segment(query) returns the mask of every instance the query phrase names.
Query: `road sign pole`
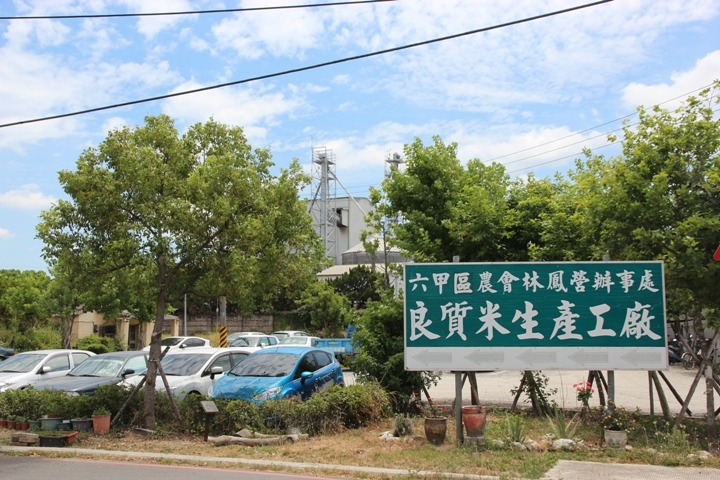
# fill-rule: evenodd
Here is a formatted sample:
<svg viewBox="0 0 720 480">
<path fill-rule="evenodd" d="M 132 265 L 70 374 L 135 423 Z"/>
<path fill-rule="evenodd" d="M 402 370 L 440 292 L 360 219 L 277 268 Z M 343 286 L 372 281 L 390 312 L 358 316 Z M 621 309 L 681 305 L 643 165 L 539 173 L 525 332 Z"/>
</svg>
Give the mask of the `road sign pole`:
<svg viewBox="0 0 720 480">
<path fill-rule="evenodd" d="M 458 446 L 462 445 L 464 440 L 463 435 L 462 410 L 462 372 L 455 372 L 455 396 L 456 400 L 455 405 L 456 440 L 456 445 Z"/>
</svg>

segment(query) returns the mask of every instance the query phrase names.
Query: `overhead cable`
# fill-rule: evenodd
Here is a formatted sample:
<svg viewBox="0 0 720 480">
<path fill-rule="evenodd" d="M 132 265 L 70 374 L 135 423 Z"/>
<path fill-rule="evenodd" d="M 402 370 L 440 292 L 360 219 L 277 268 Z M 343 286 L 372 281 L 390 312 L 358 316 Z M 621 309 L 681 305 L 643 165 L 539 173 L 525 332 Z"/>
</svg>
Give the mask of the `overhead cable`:
<svg viewBox="0 0 720 480">
<path fill-rule="evenodd" d="M 0 20 L 21 20 L 76 19 L 107 18 L 136 17 L 169 16 L 207 14 L 228 13 L 272 10 L 310 8 L 332 6 L 393 2 L 397 0 L 357 0 L 355 1 L 347 1 L 327 3 L 294 5 L 242 8 L 186 11 L 170 12 L 128 13 L 106 14 L 93 14 L 59 15 L 15 16 L 0 16 Z"/>
<path fill-rule="evenodd" d="M 444 41 L 498 29 L 559 15 L 611 2 L 612 0 L 602 0 L 594 2 L 535 16 L 451 35 L 383 50 L 316 64 L 307 66 L 235 81 L 195 89 L 136 100 L 56 115 L 0 124 L 0 128 L 8 127 L 74 116 L 160 100 L 192 94 L 262 80 L 315 69 L 361 59 L 368 58 Z"/>
</svg>

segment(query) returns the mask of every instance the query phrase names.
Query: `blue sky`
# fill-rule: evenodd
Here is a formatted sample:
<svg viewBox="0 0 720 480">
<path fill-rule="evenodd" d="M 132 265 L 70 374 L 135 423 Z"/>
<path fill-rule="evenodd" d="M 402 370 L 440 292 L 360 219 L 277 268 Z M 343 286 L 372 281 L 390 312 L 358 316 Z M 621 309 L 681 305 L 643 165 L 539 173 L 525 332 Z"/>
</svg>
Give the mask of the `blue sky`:
<svg viewBox="0 0 720 480">
<path fill-rule="evenodd" d="M 364 196 L 369 186 L 381 183 L 387 158 L 418 137 L 427 143 L 437 134 L 446 142 L 457 142 L 460 158 L 502 162 L 513 176 L 533 174 L 542 177 L 566 171 L 585 146 L 607 155 L 617 154 L 617 147 L 606 147 L 605 134 L 621 126 L 617 119 L 633 113 L 638 105 L 650 106 L 694 92 L 720 77 L 720 0 L 620 0 L 549 18 L 384 55 L 197 94 L 83 115 L 0 129 L 0 268 L 45 269 L 40 242 L 34 238 L 39 212 L 64 196 L 56 172 L 72 168 L 83 149 L 99 144 L 113 127 L 141 124 L 145 115 L 169 114 L 180 130 L 210 118 L 243 128 L 253 146 L 270 148 L 278 167 L 297 157 L 309 170 L 312 146 L 333 149 L 339 181 L 355 196 Z M 526 18 L 587 3 L 581 0 L 402 0 L 387 3 L 185 16 L 48 20 L 0 20 L 0 124 L 88 109 L 249 78 L 423 41 Z M 0 1 L 0 16 L 59 15 L 178 11 L 319 3 L 312 0 L 51 0 Z M 679 99 L 662 105 L 674 109 Z"/>
</svg>

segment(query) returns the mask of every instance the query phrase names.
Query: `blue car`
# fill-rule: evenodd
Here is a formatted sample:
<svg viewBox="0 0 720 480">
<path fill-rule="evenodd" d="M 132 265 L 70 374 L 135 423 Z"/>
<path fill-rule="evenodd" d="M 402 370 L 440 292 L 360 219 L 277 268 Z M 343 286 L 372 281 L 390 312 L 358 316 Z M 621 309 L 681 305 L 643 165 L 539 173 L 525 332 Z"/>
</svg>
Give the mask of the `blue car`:
<svg viewBox="0 0 720 480">
<path fill-rule="evenodd" d="M 242 399 L 258 403 L 270 399 L 280 399 L 298 395 L 304 400 L 314 393 L 336 385 L 344 386 L 344 379 L 341 367 L 330 352 L 316 348 L 287 346 L 282 348 L 267 348 L 254 352 L 213 385 L 208 392 L 208 396 L 215 398 Z"/>
</svg>

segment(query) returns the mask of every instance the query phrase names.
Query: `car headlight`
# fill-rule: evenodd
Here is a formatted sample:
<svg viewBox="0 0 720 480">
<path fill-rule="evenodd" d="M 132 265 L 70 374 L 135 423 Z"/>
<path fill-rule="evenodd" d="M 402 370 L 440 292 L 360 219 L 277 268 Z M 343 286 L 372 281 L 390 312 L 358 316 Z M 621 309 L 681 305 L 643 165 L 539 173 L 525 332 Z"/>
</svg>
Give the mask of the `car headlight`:
<svg viewBox="0 0 720 480">
<path fill-rule="evenodd" d="M 66 392 L 68 396 L 76 397 L 81 395 L 77 392 Z"/>
<path fill-rule="evenodd" d="M 213 386 L 210 386 L 207 392 L 207 396 L 211 398 L 213 397 Z"/>
<path fill-rule="evenodd" d="M 255 400 L 268 400 L 278 395 L 282 389 L 282 387 L 273 387 L 255 395 L 253 398 Z"/>
</svg>

